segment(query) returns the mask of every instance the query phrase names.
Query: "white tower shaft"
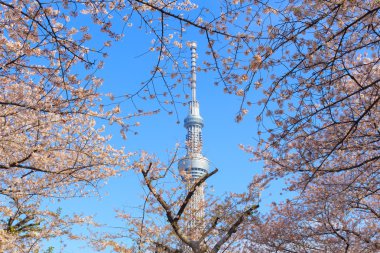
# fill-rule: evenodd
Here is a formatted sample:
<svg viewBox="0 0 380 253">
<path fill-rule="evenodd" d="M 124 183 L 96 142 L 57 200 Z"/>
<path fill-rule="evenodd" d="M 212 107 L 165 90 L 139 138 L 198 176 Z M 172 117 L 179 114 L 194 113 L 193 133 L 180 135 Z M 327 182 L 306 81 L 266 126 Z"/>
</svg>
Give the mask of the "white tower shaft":
<svg viewBox="0 0 380 253">
<path fill-rule="evenodd" d="M 209 165 L 209 160 L 202 155 L 202 129 L 204 125 L 202 117 L 200 115 L 199 104 L 196 98 L 196 43 L 192 43 L 191 48 L 191 77 L 190 84 L 192 97 L 189 103 L 189 113 L 184 121 L 184 125 L 187 130 L 186 143 L 186 148 L 187 152 L 186 156 L 179 161 L 178 166 L 180 171 L 185 173 L 184 179 L 189 190 L 195 182 L 200 178 L 204 176 L 208 173 Z M 204 224 L 204 186 L 203 184 L 198 187 L 189 203 L 189 226 L 188 224 L 189 236 L 195 240 L 198 238 L 203 230 Z"/>
</svg>

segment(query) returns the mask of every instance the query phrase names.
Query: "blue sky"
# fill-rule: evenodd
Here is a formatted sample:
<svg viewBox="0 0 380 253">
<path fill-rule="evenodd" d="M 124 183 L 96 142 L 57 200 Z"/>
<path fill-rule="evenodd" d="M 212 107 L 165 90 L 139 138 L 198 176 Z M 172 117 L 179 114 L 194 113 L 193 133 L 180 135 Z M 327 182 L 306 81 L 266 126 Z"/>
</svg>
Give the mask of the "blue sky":
<svg viewBox="0 0 380 253">
<path fill-rule="evenodd" d="M 205 122 L 203 132 L 204 144 L 203 153 L 212 162 L 212 166 L 218 168 L 219 172 L 209 180 L 208 184 L 214 187 L 214 194 L 222 195 L 226 192 L 242 192 L 255 174 L 261 171 L 262 163 L 248 161 L 252 156 L 239 149 L 239 144 L 255 145 L 257 126 L 255 118 L 260 108 L 252 106 L 249 113 L 241 123 L 236 123 L 234 119 L 239 109 L 240 100 L 237 96 L 224 94 L 222 87 L 215 87 L 214 82 L 218 76 L 213 72 L 206 73 L 200 72 L 197 76 L 197 97 L 200 103 L 201 114 Z M 132 27 L 126 29 L 126 36 L 119 42 L 114 42 L 112 47 L 105 51 L 110 55 L 105 60 L 104 68 L 96 74 L 105 80 L 101 92 L 106 93 L 111 92 L 117 95 L 135 90 L 140 87 L 140 83 L 149 78 L 151 69 L 157 59 L 155 54 L 144 54 L 150 46 L 152 36 Z M 184 144 L 186 131 L 183 125 L 183 120 L 187 114 L 187 106 L 178 105 L 178 116 L 181 123 L 177 124 L 177 117 L 163 112 L 153 116 L 136 118 L 131 120 L 141 122 L 137 135 L 129 134 L 127 140 L 123 140 L 119 133 L 119 128 L 114 126 L 107 126 L 107 132 L 113 135 L 111 144 L 117 147 L 124 146 L 127 151 L 145 151 L 156 154 L 162 161 L 170 160 L 170 154 L 175 148 L 176 143 Z M 139 176 L 131 171 L 118 177 L 110 179 L 107 185 L 101 190 L 102 198 L 75 199 L 63 201 L 53 206 L 62 207 L 64 213 L 76 212 L 95 216 L 95 221 L 111 226 L 123 226 L 120 221 L 114 219 L 114 209 L 123 209 L 134 210 L 130 208 L 139 205 L 143 192 L 139 182 Z M 272 201 L 279 201 L 285 197 L 279 195 L 284 184 L 278 182 L 273 184 L 263 193 L 260 211 L 265 212 Z M 205 56 L 204 51 L 206 44 L 205 38 L 190 30 L 186 37 L 197 41 L 199 58 L 197 63 L 200 65 Z M 78 252 L 79 247 L 82 253 L 96 252 L 90 248 L 86 247 L 84 243 L 68 242 L 68 246 L 63 252 Z M 133 113 L 135 109 L 129 103 L 125 103 L 120 106 L 123 113 Z M 95 27 L 90 27 L 90 32 L 96 40 L 99 35 Z M 156 108 L 154 101 L 148 101 L 144 106 L 148 108 Z M 250 95 L 256 99 L 262 95 L 252 90 Z M 60 246 L 59 242 L 55 240 L 50 243 L 58 250 Z M 190 49 L 188 51 L 186 60 L 190 61 Z M 183 149 L 181 155 L 186 154 Z M 190 90 L 185 84 L 185 89 Z"/>
</svg>

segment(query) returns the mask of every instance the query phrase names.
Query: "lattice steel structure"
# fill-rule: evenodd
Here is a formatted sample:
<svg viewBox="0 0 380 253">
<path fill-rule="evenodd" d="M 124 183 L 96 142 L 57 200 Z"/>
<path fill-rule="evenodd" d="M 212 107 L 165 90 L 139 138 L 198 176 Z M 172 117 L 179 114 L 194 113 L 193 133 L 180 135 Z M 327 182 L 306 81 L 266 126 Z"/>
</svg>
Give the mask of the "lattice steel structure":
<svg viewBox="0 0 380 253">
<path fill-rule="evenodd" d="M 199 104 L 196 98 L 196 43 L 192 43 L 191 48 L 191 84 L 190 82 L 192 96 L 189 105 L 189 113 L 184 122 L 184 126 L 187 130 L 186 141 L 186 148 L 187 152 L 186 156 L 181 159 L 178 164 L 178 167 L 181 173 L 185 175 L 183 178 L 189 190 L 195 181 L 208 173 L 209 167 L 209 160 L 202 155 L 202 129 L 204 125 L 202 117 L 200 115 L 199 108 Z M 204 220 L 204 184 L 198 187 L 189 204 L 189 210 L 188 214 L 189 222 L 188 226 L 189 236 L 195 239 L 199 236 L 204 227 L 203 218 Z"/>
</svg>

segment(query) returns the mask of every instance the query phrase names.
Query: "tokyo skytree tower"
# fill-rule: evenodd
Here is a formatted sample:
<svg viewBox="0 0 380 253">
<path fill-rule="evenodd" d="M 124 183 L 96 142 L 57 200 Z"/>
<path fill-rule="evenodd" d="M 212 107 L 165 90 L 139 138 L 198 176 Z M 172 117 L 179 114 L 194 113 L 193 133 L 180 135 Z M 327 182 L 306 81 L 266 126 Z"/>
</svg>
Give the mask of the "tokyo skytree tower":
<svg viewBox="0 0 380 253">
<path fill-rule="evenodd" d="M 181 159 L 178 164 L 179 171 L 185 175 L 183 178 L 189 190 L 196 180 L 206 175 L 209 169 L 209 160 L 202 155 L 202 129 L 204 125 L 202 117 L 200 115 L 199 108 L 199 104 L 196 98 L 196 43 L 191 43 L 191 81 L 190 83 L 192 96 L 189 105 L 189 112 L 184 121 L 184 126 L 187 130 L 186 141 L 186 149 L 187 153 L 186 156 Z M 205 215 L 204 206 L 204 183 L 198 187 L 188 205 L 188 216 L 189 222 L 187 226 L 190 238 L 197 239 L 204 227 L 204 223 L 203 220 Z"/>
</svg>

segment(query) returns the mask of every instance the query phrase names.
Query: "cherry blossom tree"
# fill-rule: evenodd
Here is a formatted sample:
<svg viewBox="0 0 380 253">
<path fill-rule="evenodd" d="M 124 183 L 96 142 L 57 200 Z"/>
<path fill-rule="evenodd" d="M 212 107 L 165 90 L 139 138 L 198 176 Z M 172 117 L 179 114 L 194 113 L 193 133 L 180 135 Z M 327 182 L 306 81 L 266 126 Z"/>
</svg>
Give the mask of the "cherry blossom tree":
<svg viewBox="0 0 380 253">
<path fill-rule="evenodd" d="M 261 101 L 263 109 L 258 118 L 259 123 L 266 116 L 272 119 L 276 127 L 268 129 L 268 138 L 263 139 L 259 148 L 254 154 L 266 160 L 268 169 L 280 176 L 290 172 L 300 172 L 299 184 L 294 185 L 303 188 L 315 178 L 327 174 L 357 173 L 367 178 L 376 175 L 378 155 L 377 149 L 378 127 L 376 121 L 378 114 L 378 79 L 379 75 L 376 27 L 377 22 L 378 3 L 348 3 L 339 1 L 335 3 L 302 4 L 294 2 L 283 11 L 289 14 L 284 21 L 273 28 L 276 32 L 275 37 L 269 41 L 273 48 L 282 47 L 285 52 L 278 61 L 288 70 L 281 74 L 272 76 L 273 82 L 265 91 L 266 97 Z M 304 16 L 311 19 L 304 23 Z M 369 175 L 365 171 L 372 171 Z"/>
<path fill-rule="evenodd" d="M 99 106 L 101 99 L 97 90 L 102 80 L 93 75 L 94 69 L 102 67 L 91 60 L 92 51 L 86 45 L 91 36 L 86 31 L 86 27 L 78 28 L 68 26 L 70 16 L 76 16 L 74 7 L 69 8 L 68 3 L 62 3 L 60 7 L 51 2 L 29 1 L 0 1 L 0 45 L 0 156 L 0 252 L 35 252 L 41 240 L 70 234 L 70 227 L 74 224 L 84 223 L 85 217 L 76 216 L 66 217 L 58 210 L 49 210 L 42 202 L 48 199 L 62 199 L 72 197 L 80 197 L 96 194 L 97 189 L 103 181 L 117 173 L 117 165 L 126 167 L 126 160 L 130 155 L 108 145 L 110 137 L 103 134 L 104 129 L 96 125 L 95 120 L 118 121 L 123 128 L 122 118 L 118 117 L 119 107 L 103 111 Z"/>
<path fill-rule="evenodd" d="M 324 184 L 317 182 L 311 184 L 302 196 L 296 198 L 280 204 L 274 205 L 271 212 L 261 217 L 251 228 L 247 247 L 252 251 L 259 249 L 263 252 L 377 252 L 380 246 L 379 242 L 378 225 L 376 214 L 364 209 L 357 208 L 357 199 L 353 199 L 351 194 L 342 194 L 341 188 L 337 187 L 345 178 L 338 176 L 335 178 L 331 178 Z M 370 203 L 367 199 L 366 208 L 377 206 L 379 203 Z M 336 193 L 332 194 L 332 188 L 335 188 Z"/>
<path fill-rule="evenodd" d="M 185 174 L 181 175 L 172 167 L 176 161 L 176 156 L 173 157 L 169 164 L 164 164 L 155 158 L 143 153 L 140 159 L 132 165 L 142 177 L 142 183 L 145 187 L 147 193 L 144 197 L 143 205 L 138 208 L 142 211 L 135 215 L 131 214 L 131 210 L 118 210 L 117 215 L 123 225 L 118 227 L 118 233 L 108 234 L 103 233 L 95 235 L 91 242 L 99 251 L 110 247 L 115 252 L 193 252 L 197 253 L 206 252 L 237 252 L 244 249 L 241 243 L 247 236 L 243 227 L 247 227 L 256 219 L 260 193 L 267 183 L 266 177 L 260 176 L 255 177 L 245 193 L 230 193 L 223 199 L 216 198 L 209 194 L 201 206 L 192 206 L 190 203 L 198 187 L 205 183 L 207 179 L 217 173 L 217 168 L 193 183 L 189 189 L 183 181 L 184 177 L 189 176 Z M 192 213 L 200 212 L 201 208 L 205 211 L 205 217 L 195 217 Z"/>
<path fill-rule="evenodd" d="M 268 247 L 266 251 L 291 252 L 318 252 L 322 251 L 357 252 L 373 252 L 379 250 L 379 131 L 378 125 L 379 109 L 379 1 L 334 1 L 330 2 L 294 1 L 279 10 L 281 16 L 269 26 L 269 38 L 258 38 L 262 46 L 271 48 L 271 53 L 257 56 L 260 62 L 252 76 L 258 75 L 268 66 L 272 69 L 278 68 L 283 70 L 270 75 L 271 84 L 264 88 L 265 97 L 258 103 L 262 105 L 262 110 L 257 119 L 261 126 L 260 132 L 261 136 L 258 147 L 246 147 L 247 151 L 252 152 L 256 158 L 264 160 L 266 169 L 274 178 L 283 177 L 289 179 L 289 190 L 298 192 L 300 196 L 293 200 L 275 207 L 271 213 L 263 219 L 261 229 L 251 239 L 260 238 L 262 243 Z M 271 119 L 273 124 L 269 127 L 263 119 Z"/>
</svg>

